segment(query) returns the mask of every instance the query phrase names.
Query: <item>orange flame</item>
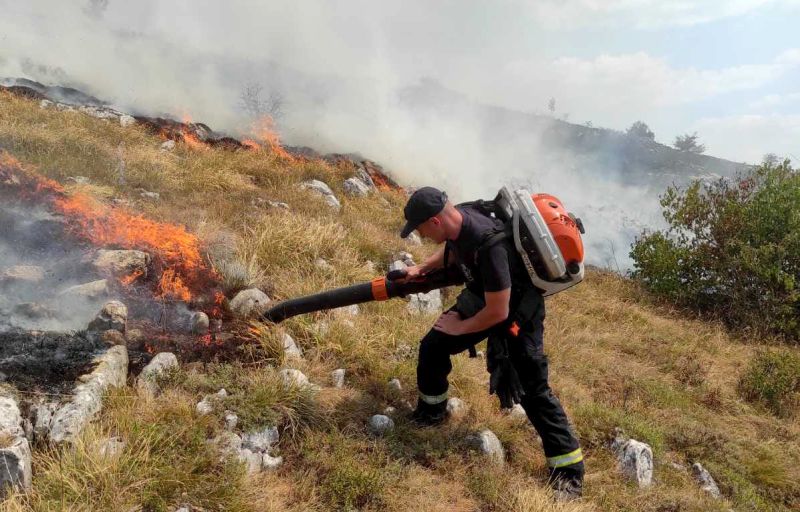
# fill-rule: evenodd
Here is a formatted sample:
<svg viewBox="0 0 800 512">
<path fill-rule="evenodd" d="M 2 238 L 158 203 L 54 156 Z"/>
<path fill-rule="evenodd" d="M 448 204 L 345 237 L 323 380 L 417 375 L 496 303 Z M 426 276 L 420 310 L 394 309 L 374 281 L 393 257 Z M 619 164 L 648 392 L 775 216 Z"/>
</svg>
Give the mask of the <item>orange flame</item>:
<svg viewBox="0 0 800 512">
<path fill-rule="evenodd" d="M 157 297 L 187 301 L 193 298 L 193 290 L 205 290 L 213 286 L 218 280 L 218 274 L 203 261 L 200 240 L 182 226 L 155 222 L 120 208 L 111 208 L 82 193 L 67 195 L 59 183 L 40 176 L 25 168 L 15 159 L 8 154 L 0 152 L 0 184 L 7 184 L 19 188 L 19 197 L 49 201 L 52 209 L 61 214 L 68 220 L 68 227 L 73 235 L 99 246 L 110 246 L 125 249 L 139 249 L 148 252 L 161 269 L 161 277 L 158 283 L 156 293 Z M 135 273 L 121 279 L 124 284 L 130 284 L 140 276 Z M 217 291 L 215 299 L 217 313 L 224 296 Z"/>
<path fill-rule="evenodd" d="M 144 274 L 142 270 L 136 269 L 131 275 L 125 276 L 119 278 L 120 283 L 126 286 L 128 286 Z"/>
<path fill-rule="evenodd" d="M 280 137 L 275 129 L 275 123 L 271 116 L 266 115 L 258 119 L 251 127 L 251 133 L 256 140 L 250 139 L 243 139 L 242 144 L 252 149 L 258 150 L 262 149 L 262 144 L 269 148 L 270 151 L 280 157 L 289 161 L 294 162 L 294 157 L 287 152 L 283 147 L 280 141 Z"/>
</svg>

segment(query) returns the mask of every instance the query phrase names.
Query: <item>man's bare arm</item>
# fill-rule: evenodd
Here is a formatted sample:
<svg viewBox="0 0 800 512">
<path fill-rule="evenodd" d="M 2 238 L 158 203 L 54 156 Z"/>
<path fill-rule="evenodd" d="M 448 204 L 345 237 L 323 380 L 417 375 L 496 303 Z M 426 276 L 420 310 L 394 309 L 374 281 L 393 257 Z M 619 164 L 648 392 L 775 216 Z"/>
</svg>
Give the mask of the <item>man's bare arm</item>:
<svg viewBox="0 0 800 512">
<path fill-rule="evenodd" d="M 485 307 L 472 317 L 462 320 L 455 311 L 449 312 L 441 315 L 435 324 L 434 329 L 453 335 L 458 335 L 482 331 L 487 329 L 507 319 L 509 314 L 509 308 L 511 288 L 495 292 L 485 292 L 485 299 L 486 303 Z"/>
</svg>

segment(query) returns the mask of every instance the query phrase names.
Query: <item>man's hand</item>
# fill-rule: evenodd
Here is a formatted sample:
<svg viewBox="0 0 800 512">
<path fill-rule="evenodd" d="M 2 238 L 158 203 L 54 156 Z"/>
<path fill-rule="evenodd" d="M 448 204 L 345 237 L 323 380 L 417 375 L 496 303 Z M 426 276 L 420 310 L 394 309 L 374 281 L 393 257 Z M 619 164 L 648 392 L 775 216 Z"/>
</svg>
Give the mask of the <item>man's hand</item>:
<svg viewBox="0 0 800 512">
<path fill-rule="evenodd" d="M 425 273 L 420 265 L 416 265 L 414 266 L 408 267 L 405 269 L 406 273 L 406 276 L 402 278 L 397 280 L 398 282 L 403 283 L 409 282 L 424 276 Z"/>
<path fill-rule="evenodd" d="M 463 328 L 463 321 L 457 311 L 451 311 L 442 314 L 434 324 L 433 329 L 446 334 L 458 336 L 464 333 Z"/>
</svg>

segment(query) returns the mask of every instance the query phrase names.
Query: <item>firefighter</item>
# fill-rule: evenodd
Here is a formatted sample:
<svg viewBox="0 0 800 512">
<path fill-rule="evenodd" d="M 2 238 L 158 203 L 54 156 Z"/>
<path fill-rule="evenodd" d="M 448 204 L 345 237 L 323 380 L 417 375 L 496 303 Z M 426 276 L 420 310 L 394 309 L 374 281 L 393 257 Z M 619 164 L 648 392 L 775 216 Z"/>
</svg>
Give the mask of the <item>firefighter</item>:
<svg viewBox="0 0 800 512">
<path fill-rule="evenodd" d="M 543 350 L 543 323 L 545 316 L 545 304 L 541 291 L 534 287 L 511 240 L 497 235 L 504 231 L 503 222 L 487 215 L 472 202 L 453 206 L 444 192 L 432 187 L 423 187 L 413 192 L 404 209 L 405 225 L 400 234 L 404 238 L 415 230 L 423 237 L 443 246 L 422 264 L 408 268 L 407 281 L 448 265 L 457 265 L 467 282 L 454 307 L 442 314 L 421 341 L 417 369 L 418 403 L 410 418 L 420 425 L 435 425 L 445 421 L 449 374 L 452 368 L 450 356 L 473 348 L 477 343 L 488 338 L 487 367 L 490 372 L 490 391 L 497 394 L 504 408 L 519 402 L 541 438 L 549 470 L 549 482 L 559 499 L 576 499 L 581 496 L 584 468 L 581 448 L 559 401 L 548 384 L 548 361 Z"/>
</svg>

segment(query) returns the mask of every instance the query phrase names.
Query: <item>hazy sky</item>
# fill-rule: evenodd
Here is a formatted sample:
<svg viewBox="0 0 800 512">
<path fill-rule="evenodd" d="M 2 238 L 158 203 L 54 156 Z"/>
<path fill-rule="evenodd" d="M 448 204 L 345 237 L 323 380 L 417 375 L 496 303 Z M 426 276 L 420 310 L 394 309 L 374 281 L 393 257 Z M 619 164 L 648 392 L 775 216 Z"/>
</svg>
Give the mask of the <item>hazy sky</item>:
<svg viewBox="0 0 800 512">
<path fill-rule="evenodd" d="M 243 59 L 273 59 L 306 72 L 361 78 L 390 87 L 406 85 L 427 75 L 480 101 L 532 112 L 545 112 L 548 98 L 556 97 L 557 115 L 569 114 L 569 121 L 623 129 L 639 118 L 649 124 L 659 141 L 671 143 L 677 133 L 698 131 L 710 154 L 740 161 L 756 162 L 767 152 L 799 157 L 800 125 L 800 0 L 734 0 L 730 1 L 640 0 L 538 0 L 534 1 L 412 0 L 403 2 L 339 0 L 333 2 L 302 0 L 288 2 L 183 0 L 170 2 L 109 0 L 99 17 L 86 16 L 88 1 L 0 0 L 0 60 L 0 71 L 12 73 L 14 59 L 23 56 L 89 81 L 86 70 L 93 66 L 110 74 L 109 62 L 160 74 L 151 78 L 167 84 L 179 75 L 185 83 L 204 84 L 214 72 L 203 64 L 204 58 L 232 56 Z M 132 50 L 118 34 L 161 40 L 159 45 L 138 42 Z M 214 90 L 192 91 L 192 99 L 206 93 L 205 102 L 216 102 Z M 128 92 L 147 101 L 155 100 L 137 88 L 132 80 Z M 100 87 L 118 77 L 107 76 L 93 79 Z M 104 30 L 115 31 L 116 39 L 104 39 Z M 118 85 L 113 92 L 123 94 Z"/>
</svg>

